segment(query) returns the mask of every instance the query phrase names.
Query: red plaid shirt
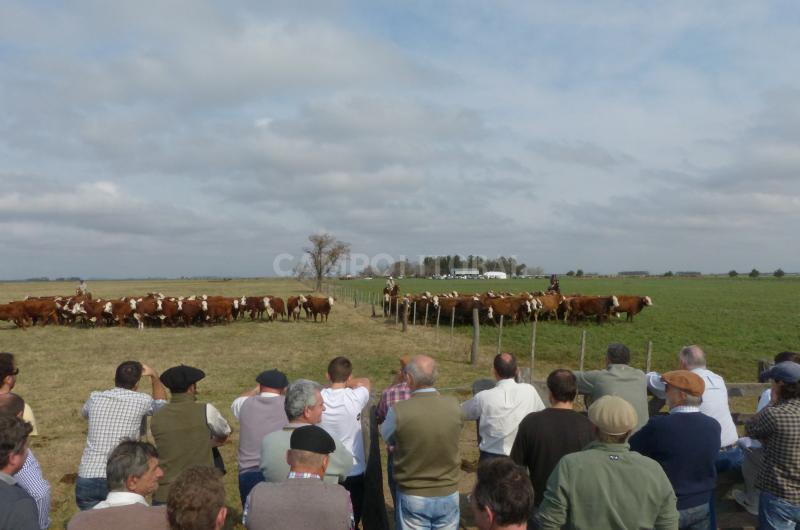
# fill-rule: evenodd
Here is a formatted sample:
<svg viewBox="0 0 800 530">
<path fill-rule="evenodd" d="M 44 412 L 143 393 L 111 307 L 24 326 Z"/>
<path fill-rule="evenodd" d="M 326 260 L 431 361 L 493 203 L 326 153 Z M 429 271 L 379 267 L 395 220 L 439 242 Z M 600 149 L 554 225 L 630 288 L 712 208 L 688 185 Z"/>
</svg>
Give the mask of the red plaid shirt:
<svg viewBox="0 0 800 530">
<path fill-rule="evenodd" d="M 409 399 L 411 396 L 411 389 L 405 381 L 389 387 L 383 391 L 376 411 L 376 416 L 378 424 L 382 424 L 385 419 L 389 409 L 397 402 Z"/>
</svg>

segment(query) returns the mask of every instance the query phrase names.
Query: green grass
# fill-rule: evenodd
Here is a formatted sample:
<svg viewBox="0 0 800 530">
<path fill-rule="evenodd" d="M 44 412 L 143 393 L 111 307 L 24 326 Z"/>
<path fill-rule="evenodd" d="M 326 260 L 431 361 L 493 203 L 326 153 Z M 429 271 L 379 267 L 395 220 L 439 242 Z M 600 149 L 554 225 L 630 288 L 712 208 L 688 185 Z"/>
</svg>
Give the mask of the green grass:
<svg viewBox="0 0 800 530">
<path fill-rule="evenodd" d="M 562 293 L 649 295 L 655 304 L 636 316 L 634 323 L 626 323 L 624 317 L 601 326 L 589 321 L 575 326 L 545 320 L 537 325 L 536 361 L 547 365 L 578 366 L 582 330 L 587 332 L 586 368 L 602 368 L 605 348 L 609 342 L 623 342 L 631 348 L 635 365 L 644 368 L 648 341 L 653 343 L 652 368 L 661 371 L 675 368 L 677 352 L 686 344 L 698 344 L 707 352 L 710 367 L 730 381 L 755 381 L 757 360 L 771 357 L 780 351 L 800 348 L 799 307 L 800 279 L 698 278 L 591 278 L 583 279 L 563 277 L 561 281 Z M 544 290 L 549 282 L 545 280 L 442 280 L 404 279 L 399 282 L 402 293 L 427 291 L 438 293 L 455 290 L 461 293 L 484 292 L 488 290 L 518 292 L 525 290 Z M 503 349 L 527 356 L 530 350 L 531 325 L 503 326 Z M 383 279 L 336 282 L 340 288 L 380 292 L 384 284 Z M 498 330 L 489 324 L 481 328 L 482 344 L 496 346 Z M 458 331 L 463 335 L 471 334 L 471 326 L 461 326 Z M 449 324 L 449 319 L 442 315 L 442 324 Z"/>
</svg>

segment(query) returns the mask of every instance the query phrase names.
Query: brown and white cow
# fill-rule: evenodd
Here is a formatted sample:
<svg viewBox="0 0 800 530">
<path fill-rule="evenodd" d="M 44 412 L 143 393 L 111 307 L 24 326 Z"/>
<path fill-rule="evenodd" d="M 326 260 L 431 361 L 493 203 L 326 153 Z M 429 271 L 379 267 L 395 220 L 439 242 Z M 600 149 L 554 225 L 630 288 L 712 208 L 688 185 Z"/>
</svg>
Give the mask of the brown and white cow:
<svg viewBox="0 0 800 530">
<path fill-rule="evenodd" d="M 605 297 L 595 296 L 578 296 L 569 298 L 568 303 L 569 308 L 568 315 L 570 323 L 574 324 L 580 318 L 595 316 L 598 324 L 600 324 L 610 316 L 619 304 L 616 296 Z"/>
<path fill-rule="evenodd" d="M 633 322 L 635 315 L 642 311 L 644 307 L 652 306 L 652 299 L 648 296 L 617 295 L 618 306 L 613 310 L 618 317 L 620 313 L 626 312 L 626 322 Z"/>
<path fill-rule="evenodd" d="M 299 319 L 301 310 L 306 305 L 307 301 L 306 297 L 302 295 L 298 296 L 292 296 L 288 297 L 287 302 L 287 307 L 289 318 L 295 321 Z"/>
<path fill-rule="evenodd" d="M 27 318 L 31 320 L 34 326 L 39 321 L 43 327 L 49 322 L 58 323 L 58 308 L 54 300 L 40 299 L 42 300 L 30 299 L 19 302 L 12 302 L 12 304 L 20 305 L 25 313 Z"/>
<path fill-rule="evenodd" d="M 313 316 L 315 323 L 318 315 L 320 315 L 320 322 L 327 322 L 329 314 L 334 304 L 334 297 L 322 297 L 308 296 L 306 304 L 307 311 Z"/>
<path fill-rule="evenodd" d="M 276 319 L 280 315 L 284 321 L 286 318 L 286 307 L 284 301 L 281 297 L 270 297 L 266 305 L 272 310 L 269 313 L 269 319 L 272 320 Z"/>
<path fill-rule="evenodd" d="M 226 324 L 232 321 L 233 310 L 234 306 L 232 300 L 222 299 L 213 299 L 211 300 L 204 300 L 201 302 L 201 306 L 205 314 L 205 322 L 221 322 Z"/>
<path fill-rule="evenodd" d="M 194 323 L 202 323 L 203 313 L 202 302 L 197 300 L 193 297 L 185 299 L 179 299 L 177 303 L 180 316 L 184 322 L 184 326 L 188 327 Z"/>
<path fill-rule="evenodd" d="M 18 327 L 24 329 L 29 325 L 31 325 L 31 321 L 27 316 L 22 306 L 17 304 L 0 304 L 0 320 L 12 321 Z"/>
</svg>

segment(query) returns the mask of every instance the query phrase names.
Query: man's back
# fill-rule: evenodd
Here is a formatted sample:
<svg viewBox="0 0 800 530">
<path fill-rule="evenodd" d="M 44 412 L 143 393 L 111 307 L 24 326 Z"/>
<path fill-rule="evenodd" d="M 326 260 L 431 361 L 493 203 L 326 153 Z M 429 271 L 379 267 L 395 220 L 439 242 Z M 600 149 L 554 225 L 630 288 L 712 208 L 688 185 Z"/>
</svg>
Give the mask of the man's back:
<svg viewBox="0 0 800 530">
<path fill-rule="evenodd" d="M 83 511 L 75 515 L 68 523 L 67 530 L 138 530 L 142 529 L 153 530 L 169 530 L 165 506 L 153 507 L 136 504 Z"/>
<path fill-rule="evenodd" d="M 354 464 L 350 474 L 355 475 L 363 474 L 365 469 L 365 457 L 361 423 L 361 413 L 369 400 L 369 390 L 365 387 L 359 387 L 354 389 L 348 388 L 333 389 L 327 388 L 321 391 L 325 407 L 319 426 L 326 430 L 334 439 L 338 439 L 354 456 Z"/>
<path fill-rule="evenodd" d="M 238 454 L 239 470 L 258 467 L 260 458 L 261 442 L 266 435 L 281 429 L 288 423 L 284 409 L 285 397 L 280 395 L 267 397 L 259 395 L 246 398 L 239 411 L 240 435 Z"/>
<path fill-rule="evenodd" d="M 528 468 L 535 495 L 533 504 L 538 507 L 542 501 L 548 477 L 559 461 L 564 455 L 579 451 L 594 440 L 591 423 L 586 416 L 569 409 L 549 408 L 527 415 L 521 423 L 510 456 L 515 462 Z"/>
<path fill-rule="evenodd" d="M 717 420 L 721 427 L 721 443 L 722 447 L 730 446 L 738 441 L 738 434 L 730 412 L 727 389 L 723 378 L 711 371 L 705 368 L 696 368 L 691 371 L 699 376 L 703 379 L 705 386 L 705 390 L 702 397 L 702 402 L 700 406 L 700 412 Z"/>
<path fill-rule="evenodd" d="M 615 395 L 624 399 L 633 406 L 637 414 L 638 422 L 633 432 L 637 431 L 647 422 L 649 415 L 647 404 L 647 380 L 645 375 L 642 371 L 625 364 L 610 364 L 606 370 L 598 370 L 575 373 L 579 393 L 588 394 L 594 402 L 606 395 Z"/>
<path fill-rule="evenodd" d="M 0 530 L 39 530 L 38 513 L 34 499 L 18 485 L 8 483 L 5 478 L 9 476 L 5 474 L 5 477 L 0 478 Z"/>
<path fill-rule="evenodd" d="M 261 449 L 260 468 L 267 483 L 284 482 L 291 468 L 286 460 L 286 452 L 290 447 L 290 440 L 293 429 L 307 424 L 291 423 L 282 429 L 269 434 L 262 439 Z M 325 482 L 335 484 L 349 475 L 353 464 L 352 454 L 347 450 L 339 440 L 333 437 L 336 445 L 336 450 L 330 456 L 329 464 L 324 478 Z"/>
<path fill-rule="evenodd" d="M 347 530 L 351 528 L 352 520 L 352 512 L 349 493 L 341 485 L 324 483 L 316 478 L 294 478 L 282 483 L 261 483 L 254 487 L 248 499 L 248 512 L 246 516 L 246 527 L 250 530 L 281 530 L 290 528 L 301 530 Z"/>
<path fill-rule="evenodd" d="M 593 442 L 582 451 L 564 456 L 548 479 L 547 488 L 539 513 L 542 529 L 568 528 L 579 529 L 628 529 L 641 528 L 676 529 L 678 524 L 675 494 L 669 481 L 660 465 L 653 460 L 629 450 L 627 444 L 613 444 Z"/>
</svg>

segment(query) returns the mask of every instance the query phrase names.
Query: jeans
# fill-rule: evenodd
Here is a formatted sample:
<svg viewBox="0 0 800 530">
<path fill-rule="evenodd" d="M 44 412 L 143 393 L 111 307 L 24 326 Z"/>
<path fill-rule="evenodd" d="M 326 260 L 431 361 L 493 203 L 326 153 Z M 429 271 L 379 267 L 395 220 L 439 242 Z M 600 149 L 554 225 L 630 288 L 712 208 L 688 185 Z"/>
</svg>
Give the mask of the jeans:
<svg viewBox="0 0 800 530">
<path fill-rule="evenodd" d="M 679 510 L 679 530 L 707 530 L 710 528 L 711 520 L 710 506 L 708 503 L 693 507 Z"/>
<path fill-rule="evenodd" d="M 488 460 L 492 459 L 506 456 L 506 455 L 491 453 L 480 450 L 479 453 L 479 463 Z"/>
<path fill-rule="evenodd" d="M 715 463 L 716 470 L 718 474 L 728 472 L 733 472 L 741 475 L 741 470 L 744 458 L 744 454 L 740 446 L 737 444 L 732 448 L 725 450 L 720 450 L 716 458 Z M 709 504 L 710 512 L 710 528 L 717 528 L 716 512 L 715 505 L 716 499 L 713 493 Z"/>
<path fill-rule="evenodd" d="M 458 492 L 449 495 L 437 497 L 424 497 L 405 494 L 398 489 L 397 494 L 398 504 L 396 526 L 397 530 L 458 530 L 460 517 L 459 500 Z"/>
<path fill-rule="evenodd" d="M 264 476 L 260 470 L 256 470 L 252 471 L 247 471 L 239 474 L 238 479 L 239 485 L 239 489 L 242 505 L 244 507 L 247 498 L 251 490 L 259 483 L 264 481 Z"/>
<path fill-rule="evenodd" d="M 387 477 L 388 487 L 393 500 L 393 504 L 397 510 L 397 503 L 396 490 L 397 486 L 394 477 L 393 462 L 394 460 L 393 456 L 394 452 L 390 452 L 387 456 Z"/>
<path fill-rule="evenodd" d="M 349 492 L 353 511 L 355 526 L 358 527 L 361 517 L 363 509 L 365 485 L 364 480 L 365 474 L 359 474 L 361 475 L 348 476 L 342 485 Z"/>
<path fill-rule="evenodd" d="M 78 476 L 76 481 L 75 490 L 76 503 L 80 510 L 88 510 L 92 508 L 100 502 L 105 500 L 109 492 L 106 478 L 85 478 Z"/>
<path fill-rule="evenodd" d="M 792 530 L 796 528 L 800 522 L 800 505 L 793 505 L 785 500 L 781 499 L 766 491 L 761 491 L 759 502 L 759 530 Z"/>
</svg>

